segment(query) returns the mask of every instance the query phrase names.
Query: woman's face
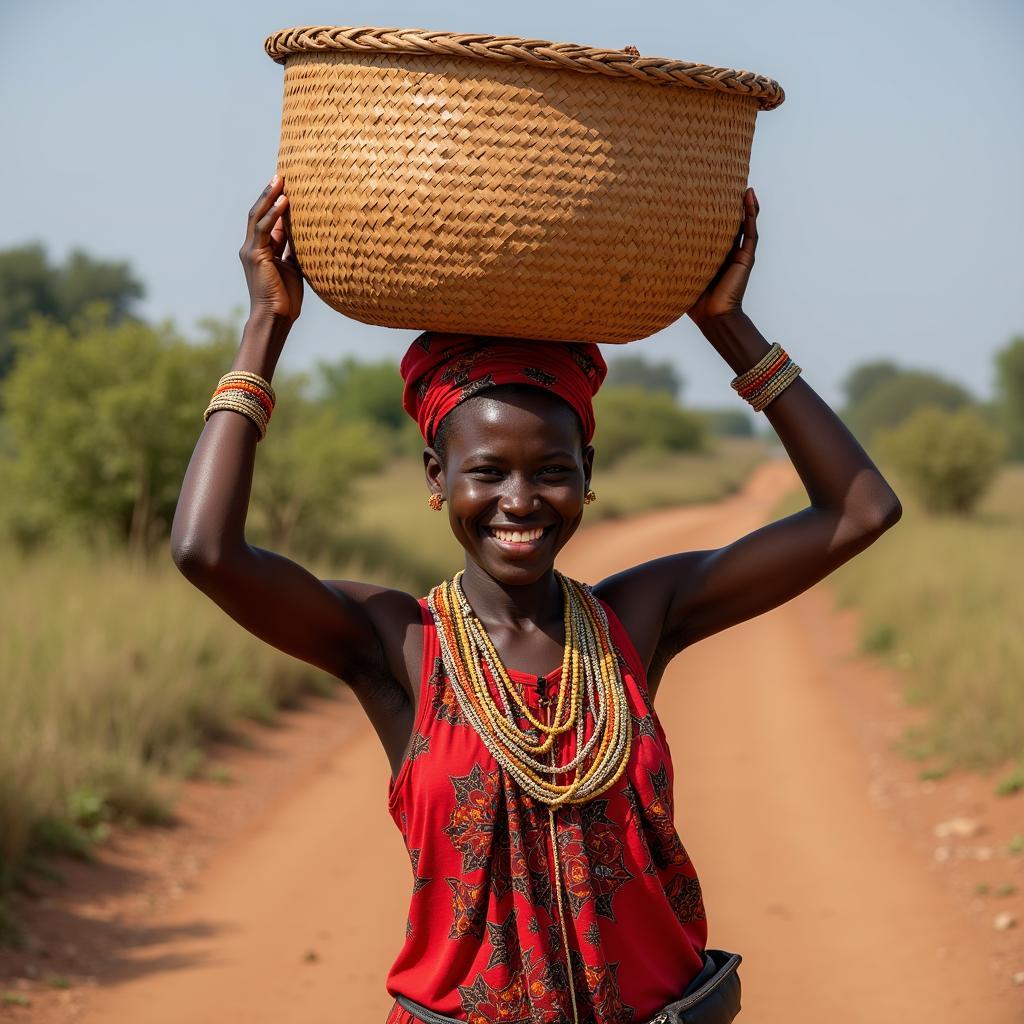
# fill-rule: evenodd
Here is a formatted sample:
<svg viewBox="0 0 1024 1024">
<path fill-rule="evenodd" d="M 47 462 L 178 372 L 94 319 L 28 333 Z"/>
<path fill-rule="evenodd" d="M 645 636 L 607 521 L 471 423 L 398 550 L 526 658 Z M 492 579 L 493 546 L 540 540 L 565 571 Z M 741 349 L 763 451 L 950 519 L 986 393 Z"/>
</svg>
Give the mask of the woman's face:
<svg viewBox="0 0 1024 1024">
<path fill-rule="evenodd" d="M 448 414 L 446 464 L 443 468 L 433 448 L 424 452 L 427 483 L 445 496 L 451 529 L 470 557 L 497 581 L 512 585 L 531 583 L 549 571 L 557 553 L 575 532 L 582 518 L 584 494 L 590 482 L 594 450 L 589 444 L 581 448 L 578 420 L 566 402 L 531 387 L 498 397 L 489 391 L 463 402 Z"/>
</svg>

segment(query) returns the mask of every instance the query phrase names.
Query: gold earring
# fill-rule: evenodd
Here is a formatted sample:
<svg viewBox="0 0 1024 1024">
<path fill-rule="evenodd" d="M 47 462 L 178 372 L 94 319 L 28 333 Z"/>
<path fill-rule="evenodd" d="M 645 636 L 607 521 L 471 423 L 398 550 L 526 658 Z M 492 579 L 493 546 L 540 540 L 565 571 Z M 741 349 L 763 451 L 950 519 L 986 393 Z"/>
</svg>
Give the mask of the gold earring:
<svg viewBox="0 0 1024 1024">
<path fill-rule="evenodd" d="M 444 500 L 443 496 L 438 492 L 432 492 L 428 498 L 428 506 L 435 511 L 440 511 Z"/>
<path fill-rule="evenodd" d="M 591 489 L 588 489 L 585 494 L 584 499 L 584 504 L 589 504 L 596 500 L 597 496 L 595 492 Z"/>
</svg>

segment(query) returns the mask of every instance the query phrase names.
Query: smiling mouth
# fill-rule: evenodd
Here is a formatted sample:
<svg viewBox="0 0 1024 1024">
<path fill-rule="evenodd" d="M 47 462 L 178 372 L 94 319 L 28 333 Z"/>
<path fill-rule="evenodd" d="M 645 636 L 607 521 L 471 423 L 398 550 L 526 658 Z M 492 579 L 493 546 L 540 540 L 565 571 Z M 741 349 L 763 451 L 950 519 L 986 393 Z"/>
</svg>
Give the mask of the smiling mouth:
<svg viewBox="0 0 1024 1024">
<path fill-rule="evenodd" d="M 485 527 L 484 531 L 487 536 L 496 541 L 504 548 L 512 550 L 527 550 L 539 545 L 544 538 L 554 527 L 550 526 L 542 528 L 535 528 L 527 530 Z"/>
</svg>

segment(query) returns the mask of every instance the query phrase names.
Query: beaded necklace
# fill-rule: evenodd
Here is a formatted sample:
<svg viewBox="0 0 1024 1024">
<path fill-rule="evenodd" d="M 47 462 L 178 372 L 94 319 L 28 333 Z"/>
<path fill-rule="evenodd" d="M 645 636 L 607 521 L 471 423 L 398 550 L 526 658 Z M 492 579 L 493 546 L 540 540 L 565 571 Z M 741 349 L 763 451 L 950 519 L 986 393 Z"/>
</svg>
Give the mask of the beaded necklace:
<svg viewBox="0 0 1024 1024">
<path fill-rule="evenodd" d="M 587 802 L 616 784 L 626 766 L 631 742 L 631 716 L 605 612 L 589 587 L 554 571 L 563 592 L 565 639 L 562 670 L 551 723 L 538 719 L 513 684 L 483 624 L 472 611 L 461 585 L 462 571 L 432 589 L 427 600 L 437 627 L 443 663 L 464 714 L 494 756 L 527 795 L 550 806 Z M 555 738 L 576 728 L 576 755 L 566 763 L 554 764 L 537 756 L 553 752 Z M 498 694 L 496 700 L 480 663 L 486 664 Z M 572 782 L 557 784 L 553 777 L 572 773 Z M 591 737 L 585 740 L 587 716 L 595 722 Z M 530 724 L 525 729 L 519 725 L 516 707 Z"/>
<path fill-rule="evenodd" d="M 606 612 L 589 587 L 553 570 L 563 593 L 565 642 L 557 696 L 550 723 L 537 718 L 513 684 L 483 624 L 472 611 L 461 585 L 462 571 L 433 588 L 426 599 L 437 629 L 443 663 L 463 713 L 494 757 L 527 795 L 547 805 L 556 879 L 557 900 L 574 1020 L 579 1022 L 564 913 L 555 810 L 564 803 L 583 803 L 606 791 L 619 780 L 628 762 L 632 737 L 632 721 L 624 684 L 611 640 Z M 555 763 L 555 738 L 576 728 L 576 755 L 564 764 Z M 480 665 L 485 664 L 497 691 L 496 700 Z M 554 781 L 557 776 L 572 773 L 572 780 L 562 785 Z M 594 722 L 591 738 L 585 740 L 587 717 Z M 525 729 L 519 725 L 516 707 L 530 724 Z"/>
</svg>

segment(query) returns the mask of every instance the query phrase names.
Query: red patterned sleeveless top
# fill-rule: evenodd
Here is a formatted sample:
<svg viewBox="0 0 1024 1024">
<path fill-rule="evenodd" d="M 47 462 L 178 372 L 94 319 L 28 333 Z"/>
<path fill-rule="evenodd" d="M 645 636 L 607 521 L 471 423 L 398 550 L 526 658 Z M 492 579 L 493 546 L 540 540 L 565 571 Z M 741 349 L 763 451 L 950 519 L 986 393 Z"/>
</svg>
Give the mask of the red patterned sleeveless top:
<svg viewBox="0 0 1024 1024">
<path fill-rule="evenodd" d="M 385 979 L 389 995 L 403 994 L 435 1012 L 476 1024 L 560 1024 L 574 1021 L 566 971 L 571 970 L 580 1024 L 639 1024 L 679 996 L 700 968 L 708 931 L 699 880 L 674 825 L 672 764 L 667 739 L 648 696 L 645 670 L 620 620 L 603 600 L 633 719 L 633 738 L 626 770 L 609 790 L 585 803 L 558 807 L 555 813 L 563 891 L 562 908 L 572 963 L 567 965 L 559 915 L 547 806 L 519 790 L 466 719 L 442 663 L 437 633 L 426 599 L 420 599 L 425 645 L 420 694 L 411 746 L 395 780 L 388 780 L 388 809 L 404 839 L 412 863 L 413 887 L 404 945 Z M 542 691 L 556 691 L 561 666 L 544 677 L 506 670 L 539 718 Z M 575 753 L 575 729 L 557 737 L 556 760 L 563 763 Z M 386 1024 L 417 1024 L 414 1017 L 394 1002 Z"/>
</svg>

